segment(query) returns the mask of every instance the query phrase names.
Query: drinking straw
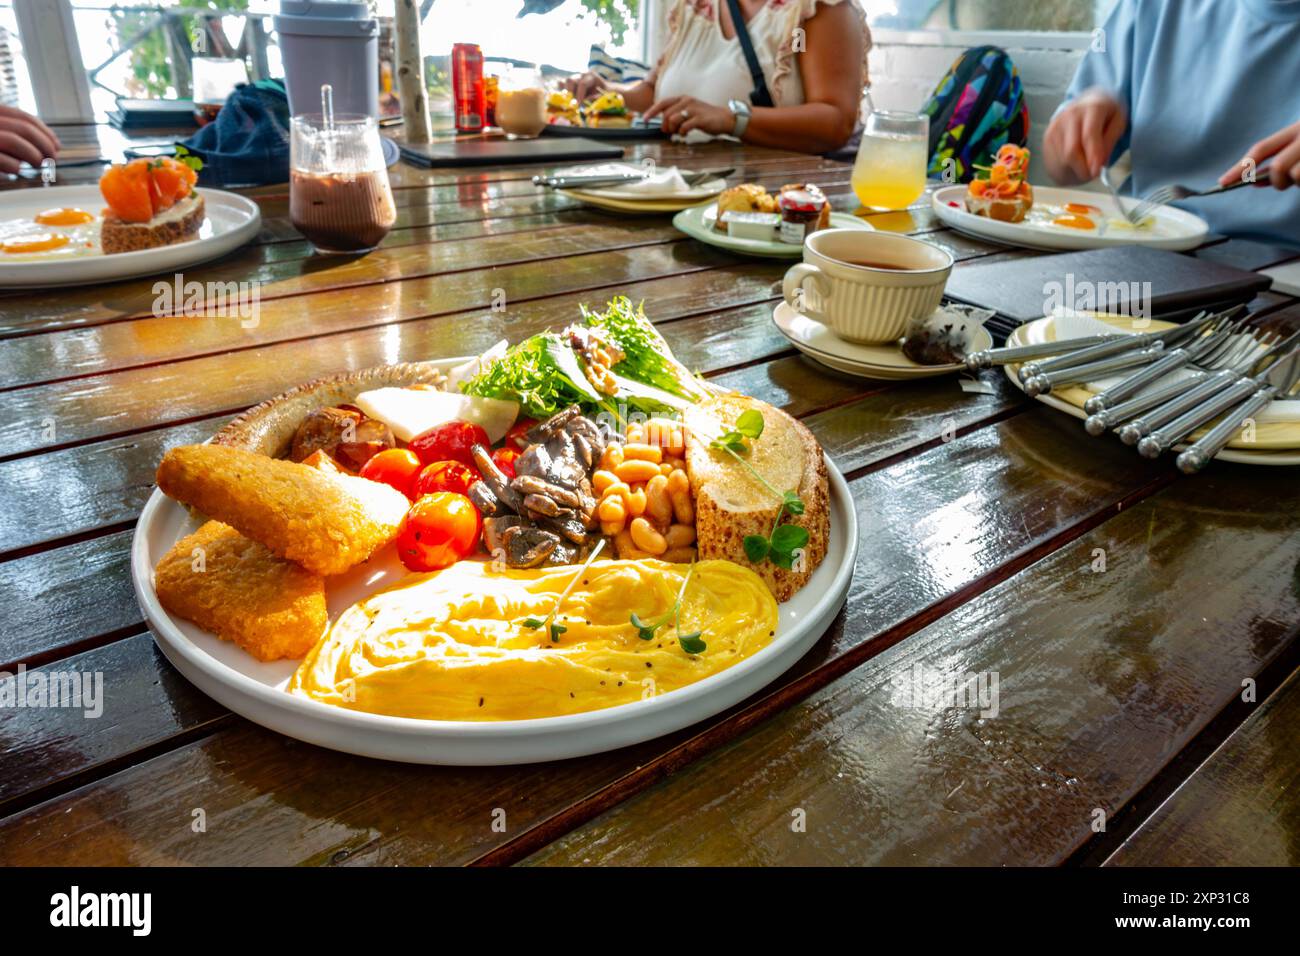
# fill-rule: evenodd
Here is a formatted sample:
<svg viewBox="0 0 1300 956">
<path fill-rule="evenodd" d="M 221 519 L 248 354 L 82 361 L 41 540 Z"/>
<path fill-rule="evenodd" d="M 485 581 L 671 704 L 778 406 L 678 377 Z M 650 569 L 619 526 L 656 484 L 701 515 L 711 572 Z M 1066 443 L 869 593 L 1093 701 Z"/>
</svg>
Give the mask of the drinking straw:
<svg viewBox="0 0 1300 956">
<path fill-rule="evenodd" d="M 323 124 L 327 167 L 332 169 L 334 165 L 334 112 L 332 90 L 332 85 L 327 83 L 321 85 L 321 93 Z"/>
</svg>

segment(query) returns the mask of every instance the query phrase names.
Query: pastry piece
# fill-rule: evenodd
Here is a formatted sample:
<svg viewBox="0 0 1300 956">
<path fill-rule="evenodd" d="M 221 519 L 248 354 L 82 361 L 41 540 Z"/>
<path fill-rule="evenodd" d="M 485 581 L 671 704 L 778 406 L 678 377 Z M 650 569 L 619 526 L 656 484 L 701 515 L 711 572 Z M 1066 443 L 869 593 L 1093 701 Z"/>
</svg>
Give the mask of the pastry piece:
<svg viewBox="0 0 1300 956">
<path fill-rule="evenodd" d="M 219 521 L 208 521 L 196 532 L 178 541 L 159 563 L 155 571 L 155 591 L 164 609 L 232 642 L 262 662 L 305 656 L 323 634 L 328 620 L 323 578 L 279 556 Z"/>
<path fill-rule="evenodd" d="M 727 559 L 756 571 L 779 602 L 787 600 L 805 585 L 826 554 L 829 537 L 829 480 L 822 449 L 810 431 L 801 423 L 773 406 L 745 396 L 733 394 L 710 399 L 689 408 L 684 415 L 688 438 L 687 469 L 695 504 L 698 557 Z M 801 560 L 789 571 L 766 559 L 755 564 L 748 560 L 742 543 L 747 535 L 770 535 L 781 502 L 729 454 L 708 448 L 711 441 L 733 426 L 742 412 L 755 408 L 763 414 L 764 426 L 761 436 L 751 441 L 747 461 L 773 488 L 796 491 L 804 503 L 804 515 L 783 517 L 782 523 L 796 523 L 808 530 L 809 538 Z"/>
<path fill-rule="evenodd" d="M 393 540 L 410 503 L 403 494 L 384 484 L 346 475 L 332 475 L 302 464 L 270 458 L 235 448 L 212 445 L 189 445 L 168 450 L 157 470 L 157 485 L 167 495 L 229 525 L 283 557 L 323 576 L 338 574 L 367 559 L 377 549 Z"/>
<path fill-rule="evenodd" d="M 778 212 L 776 199 L 761 186 L 751 183 L 745 183 L 724 190 L 719 196 L 717 202 L 717 217 L 714 228 L 722 232 L 727 232 L 727 224 L 723 222 L 723 215 L 728 211 L 773 213 Z"/>
</svg>

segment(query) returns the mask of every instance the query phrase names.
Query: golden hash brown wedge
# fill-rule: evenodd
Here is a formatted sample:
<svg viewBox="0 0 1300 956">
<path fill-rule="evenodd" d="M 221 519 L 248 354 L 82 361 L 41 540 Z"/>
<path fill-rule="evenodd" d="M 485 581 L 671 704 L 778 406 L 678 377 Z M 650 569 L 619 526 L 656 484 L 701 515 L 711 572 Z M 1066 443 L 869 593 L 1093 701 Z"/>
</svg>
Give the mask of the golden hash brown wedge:
<svg viewBox="0 0 1300 956">
<path fill-rule="evenodd" d="M 217 521 L 208 521 L 196 532 L 178 541 L 159 563 L 155 571 L 155 589 L 163 608 L 235 644 L 261 661 L 304 657 L 320 638 L 328 621 L 323 578 L 272 553 L 268 548 L 239 534 L 236 530 Z"/>
<path fill-rule="evenodd" d="M 306 465 L 270 458 L 237 448 L 214 445 L 190 445 L 169 449 L 157 471 L 157 484 L 165 494 L 231 526 L 277 553 L 320 575 L 336 575 L 367 559 L 372 553 L 394 539 L 409 502 L 403 494 L 384 484 L 346 475 L 331 475 Z"/>
</svg>

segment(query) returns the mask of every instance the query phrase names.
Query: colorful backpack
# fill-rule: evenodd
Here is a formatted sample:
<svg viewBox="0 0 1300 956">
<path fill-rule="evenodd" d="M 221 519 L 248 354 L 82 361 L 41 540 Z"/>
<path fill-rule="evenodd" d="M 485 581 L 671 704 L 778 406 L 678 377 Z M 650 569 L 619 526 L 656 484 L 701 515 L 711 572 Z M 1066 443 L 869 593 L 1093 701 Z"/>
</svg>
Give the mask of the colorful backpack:
<svg viewBox="0 0 1300 956">
<path fill-rule="evenodd" d="M 1008 142 L 1024 147 L 1029 133 L 1029 116 L 1021 81 L 1010 57 L 1004 50 L 994 46 L 982 46 L 962 52 L 921 110 L 929 116 L 929 178 L 962 183 L 969 182 L 976 173 L 975 166 L 990 166 L 999 148 Z M 951 159 L 951 172 L 944 176 Z"/>
</svg>

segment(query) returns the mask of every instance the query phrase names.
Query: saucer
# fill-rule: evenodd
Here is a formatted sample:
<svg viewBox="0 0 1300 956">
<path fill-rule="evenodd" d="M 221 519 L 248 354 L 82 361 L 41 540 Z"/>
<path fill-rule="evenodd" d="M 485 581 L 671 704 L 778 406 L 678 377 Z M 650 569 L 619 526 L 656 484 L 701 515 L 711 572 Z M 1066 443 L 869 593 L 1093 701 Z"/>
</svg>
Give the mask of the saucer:
<svg viewBox="0 0 1300 956">
<path fill-rule="evenodd" d="M 834 334 L 825 324 L 799 313 L 782 300 L 774 309 L 773 320 L 781 334 L 797 349 L 811 358 L 836 370 L 860 377 L 891 380 L 929 377 L 964 370 L 965 364 L 924 365 L 914 362 L 903 354 L 898 344 L 866 345 L 847 341 Z M 974 351 L 992 348 L 992 337 L 982 328 L 970 348 Z"/>
</svg>

